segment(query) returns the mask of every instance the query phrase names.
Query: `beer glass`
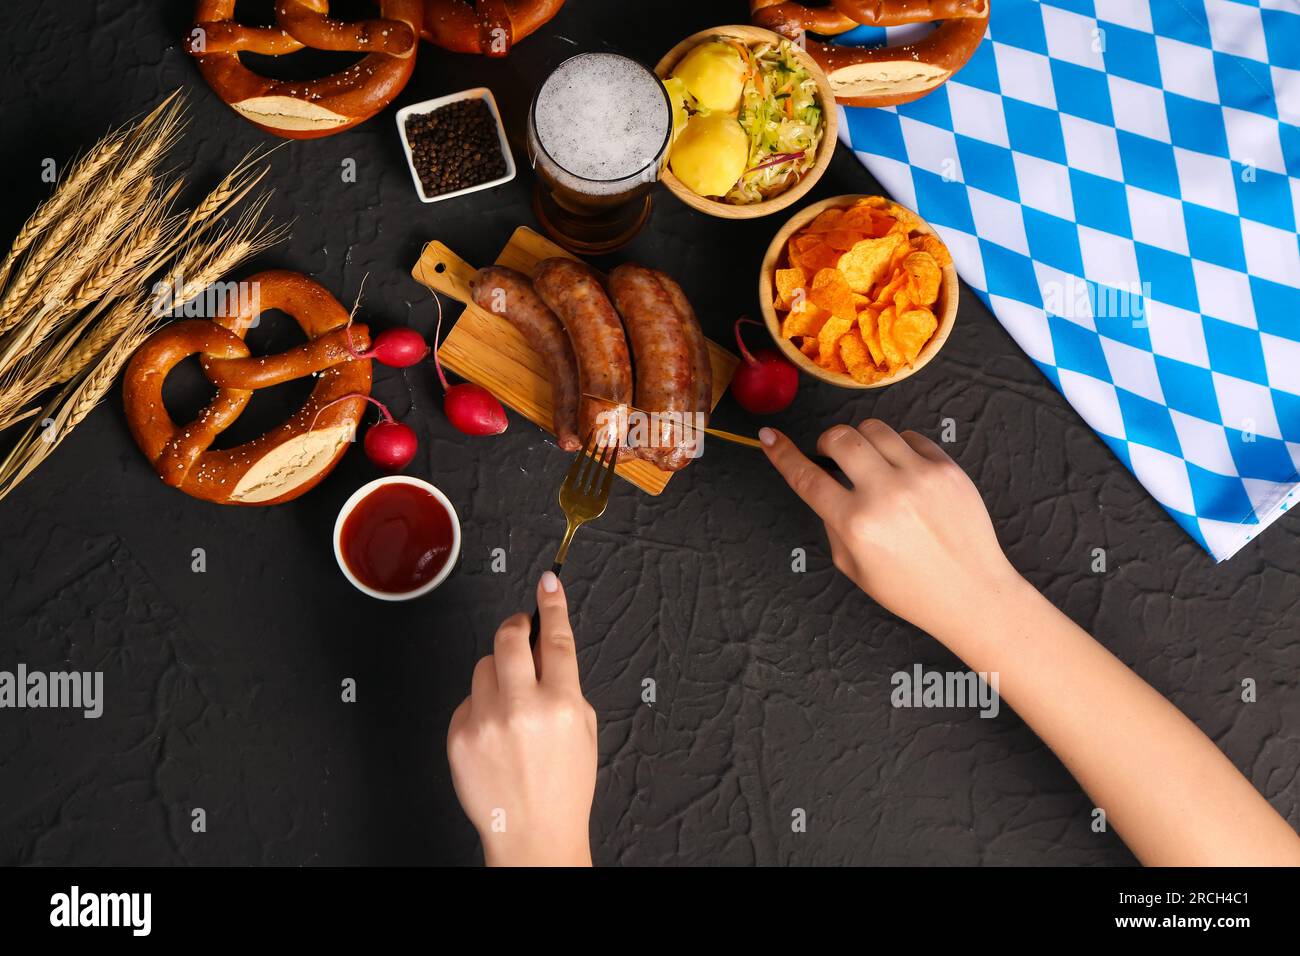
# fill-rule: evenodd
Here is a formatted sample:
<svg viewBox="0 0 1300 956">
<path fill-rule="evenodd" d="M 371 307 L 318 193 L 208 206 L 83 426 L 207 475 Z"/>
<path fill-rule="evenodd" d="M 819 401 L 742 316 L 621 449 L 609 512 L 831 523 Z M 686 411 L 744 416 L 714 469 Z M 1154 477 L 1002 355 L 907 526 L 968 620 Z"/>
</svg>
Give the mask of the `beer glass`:
<svg viewBox="0 0 1300 956">
<path fill-rule="evenodd" d="M 672 138 L 672 108 L 666 89 L 654 74 L 636 61 L 612 53 L 583 53 L 562 62 L 539 87 L 529 110 L 527 138 L 530 161 L 538 174 L 533 203 L 536 216 L 547 233 L 560 244 L 578 254 L 601 254 L 617 249 L 631 240 L 647 221 L 651 207 L 651 190 L 660 177 Z"/>
</svg>

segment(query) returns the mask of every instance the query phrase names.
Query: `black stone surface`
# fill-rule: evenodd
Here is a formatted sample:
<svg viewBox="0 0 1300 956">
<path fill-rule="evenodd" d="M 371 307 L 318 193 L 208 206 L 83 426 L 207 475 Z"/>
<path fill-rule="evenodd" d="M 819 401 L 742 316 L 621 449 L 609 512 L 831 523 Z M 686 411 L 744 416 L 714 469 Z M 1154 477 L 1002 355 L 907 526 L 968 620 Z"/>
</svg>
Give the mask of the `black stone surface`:
<svg viewBox="0 0 1300 956">
<path fill-rule="evenodd" d="M 500 619 L 526 606 L 564 526 L 553 497 L 567 459 L 521 417 L 500 438 L 468 439 L 447 426 L 429 369 L 379 370 L 375 392 L 418 430 L 423 446 L 409 472 L 433 481 L 457 503 L 465 531 L 463 568 L 448 585 L 421 602 L 386 606 L 348 586 L 335 565 L 329 539 L 338 506 L 374 472 L 355 452 L 317 489 L 292 504 L 262 509 L 217 508 L 164 487 L 130 440 L 116 392 L 0 510 L 0 668 L 104 670 L 106 713 L 94 721 L 62 711 L 0 711 L 0 863 L 470 864 L 480 859 L 475 835 L 455 803 L 444 752 L 445 727 Z M 591 831 L 598 864 L 1132 864 L 1117 836 L 1090 831 L 1090 803 L 1056 759 L 1009 710 L 988 721 L 969 711 L 891 709 L 889 674 L 916 664 L 951 670 L 960 664 L 931 639 L 879 609 L 832 569 L 821 528 L 755 451 L 717 445 L 656 500 L 620 484 L 604 519 L 581 532 L 567 569 L 586 692 L 600 715 L 600 774 Z M 1218 568 L 1175 525 L 1048 384 L 968 290 L 955 331 L 940 357 L 912 380 L 880 392 L 850 393 L 804 380 L 795 405 L 774 423 L 810 444 L 826 426 L 872 416 L 937 437 L 943 418 L 956 422 L 951 452 L 976 479 L 1016 567 L 1191 716 L 1295 826 L 1300 758 L 1299 524 L 1287 519 Z M 473 262 L 490 262 L 517 224 L 532 224 L 522 118 L 532 90 L 551 65 L 578 50 L 614 49 L 651 64 L 685 34 L 745 17 L 746 4 L 569 2 L 559 17 L 502 62 L 452 55 L 426 45 L 399 106 L 480 84 L 492 87 L 506 116 L 521 174 L 508 186 L 428 207 L 417 202 L 390 109 L 347 135 L 285 145 L 273 157 L 271 214 L 294 234 L 254 265 L 304 270 L 350 304 L 368 273 L 362 315 L 370 323 L 433 328 L 431 297 L 408 276 L 423 241 L 439 237 Z M 208 187 L 249 148 L 275 143 L 222 105 L 180 48 L 191 4 L 117 1 L 54 3 L 12 0 L 0 6 L 5 234 L 10 235 L 49 188 L 39 177 L 46 156 L 61 162 L 179 86 L 189 95 L 191 128 L 171 158 L 197 190 Z M 735 224 L 700 216 L 661 192 L 649 227 L 624 254 L 678 276 L 712 337 L 725 342 L 737 314 L 757 314 L 757 262 L 784 217 Z M 844 148 L 809 198 L 879 191 L 873 180 Z M 300 390 L 258 395 L 233 439 L 256 434 L 298 403 Z M 715 424 L 751 433 L 758 424 L 725 398 Z M 251 339 L 266 349 L 294 341 L 284 318 Z M 196 377 L 171 389 L 179 407 L 204 400 Z M 1240 703 L 1240 681 L 1257 680 L 1259 702 Z M 807 572 L 791 572 L 791 549 L 807 548 Z M 358 682 L 357 703 L 340 702 L 345 677 Z M 207 833 L 190 832 L 193 809 L 206 810 Z M 1106 549 L 1107 572 L 1091 572 L 1093 548 Z M 507 572 L 490 571 L 494 548 L 506 550 Z M 658 685 L 653 707 L 640 699 L 646 677 Z M 205 549 L 206 573 L 191 571 L 193 548 Z M 795 809 L 807 811 L 807 832 L 791 832 Z M 347 159 L 356 160 L 356 183 L 341 180 Z"/>
</svg>

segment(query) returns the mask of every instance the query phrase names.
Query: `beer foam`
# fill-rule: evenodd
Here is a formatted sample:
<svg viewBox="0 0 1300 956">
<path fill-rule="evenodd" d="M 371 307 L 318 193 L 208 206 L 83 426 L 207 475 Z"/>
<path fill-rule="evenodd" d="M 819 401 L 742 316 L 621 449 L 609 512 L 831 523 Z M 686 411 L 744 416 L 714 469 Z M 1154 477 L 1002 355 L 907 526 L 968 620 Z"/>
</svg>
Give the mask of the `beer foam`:
<svg viewBox="0 0 1300 956">
<path fill-rule="evenodd" d="M 665 146 L 672 121 L 666 96 L 658 79 L 638 63 L 617 54 L 585 53 L 567 60 L 546 80 L 538 93 L 534 110 L 535 134 L 557 169 L 548 163 L 548 170 L 559 180 L 579 192 L 594 193 L 613 192 L 626 186 L 625 180 L 655 165 Z"/>
</svg>

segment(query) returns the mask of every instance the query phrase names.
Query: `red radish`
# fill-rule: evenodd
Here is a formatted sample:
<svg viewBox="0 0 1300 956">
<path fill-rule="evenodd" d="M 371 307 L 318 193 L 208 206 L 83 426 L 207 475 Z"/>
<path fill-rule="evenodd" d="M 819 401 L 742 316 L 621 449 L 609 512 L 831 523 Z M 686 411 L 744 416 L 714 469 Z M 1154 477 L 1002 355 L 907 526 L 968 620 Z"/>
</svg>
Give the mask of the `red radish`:
<svg viewBox="0 0 1300 956">
<path fill-rule="evenodd" d="M 349 320 L 348 331 L 348 350 L 355 359 L 375 359 L 384 365 L 396 368 L 406 368 L 416 364 L 428 356 L 430 348 L 421 335 L 413 329 L 406 327 L 395 327 L 383 330 L 373 340 L 370 350 L 365 352 L 356 351 L 351 335 L 351 324 Z"/>
<path fill-rule="evenodd" d="M 404 327 L 396 327 L 384 330 L 374 337 L 369 351 L 361 352 L 357 350 L 351 331 L 353 321 L 360 299 L 360 293 L 345 327 L 348 342 L 347 351 L 356 359 L 374 359 L 389 367 L 404 368 L 417 364 L 429 354 L 429 346 L 417 331 Z"/>
<path fill-rule="evenodd" d="M 444 392 L 444 411 L 454 428 L 468 435 L 493 435 L 505 432 L 509 421 L 501 404 L 488 390 L 474 383 L 461 383 L 453 386 L 449 384 L 438 358 L 436 347 L 440 339 L 442 312 L 440 300 L 435 294 L 439 314 L 435 335 L 433 355 L 436 370 Z"/>
<path fill-rule="evenodd" d="M 363 443 L 364 452 L 374 465 L 384 471 L 395 472 L 404 469 L 414 457 L 418 448 L 418 440 L 414 430 L 405 424 L 394 419 L 386 405 L 371 397 L 358 393 L 343 396 L 321 407 L 313 418 L 312 429 L 320 414 L 333 405 L 352 399 L 360 398 L 376 406 L 384 418 L 367 430 Z"/>
<path fill-rule="evenodd" d="M 773 348 L 762 348 L 751 354 L 741 336 L 740 327 L 742 323 L 761 325 L 755 321 L 741 316 L 735 323 L 734 333 L 743 361 L 735 372 L 731 385 L 731 392 L 739 405 L 751 414 L 768 415 L 782 411 L 790 405 L 795 396 L 798 383 L 798 370 L 790 361 Z"/>
<path fill-rule="evenodd" d="M 366 456 L 381 470 L 392 472 L 402 471 L 412 460 L 418 451 L 418 443 L 415 431 L 405 424 L 390 418 L 373 426 L 366 432 L 363 445 Z"/>
</svg>

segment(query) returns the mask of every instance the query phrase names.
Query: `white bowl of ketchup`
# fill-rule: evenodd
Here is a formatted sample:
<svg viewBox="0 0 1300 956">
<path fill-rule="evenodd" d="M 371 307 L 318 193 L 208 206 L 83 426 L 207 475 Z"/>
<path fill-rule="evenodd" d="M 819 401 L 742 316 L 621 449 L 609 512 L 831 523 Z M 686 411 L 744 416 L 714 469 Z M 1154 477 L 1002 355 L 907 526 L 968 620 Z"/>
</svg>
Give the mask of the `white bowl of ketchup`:
<svg viewBox="0 0 1300 956">
<path fill-rule="evenodd" d="M 349 581 L 362 592 L 379 600 L 400 601 L 417 598 L 434 590 L 451 574 L 461 549 L 461 531 L 456 511 L 445 495 L 435 486 L 418 478 L 398 475 L 376 479 L 358 488 L 341 509 L 334 528 L 333 543 L 338 564 Z"/>
</svg>

